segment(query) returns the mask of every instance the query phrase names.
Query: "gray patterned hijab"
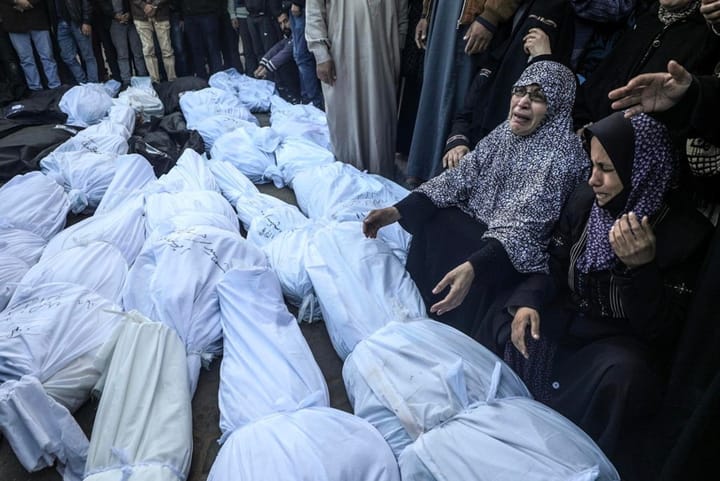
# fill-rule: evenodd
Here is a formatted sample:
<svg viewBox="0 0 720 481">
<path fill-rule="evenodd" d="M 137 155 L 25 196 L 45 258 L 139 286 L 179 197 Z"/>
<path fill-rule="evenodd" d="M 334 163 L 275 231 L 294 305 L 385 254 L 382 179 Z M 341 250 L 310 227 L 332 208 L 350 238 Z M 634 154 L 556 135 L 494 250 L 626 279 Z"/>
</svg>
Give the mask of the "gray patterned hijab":
<svg viewBox="0 0 720 481">
<path fill-rule="evenodd" d="M 505 249 L 516 270 L 523 273 L 548 271 L 547 246 L 552 229 L 569 194 L 579 182 L 587 178 L 588 158 L 577 135 L 573 132 L 571 115 L 575 94 L 575 77 L 568 68 L 557 62 L 539 61 L 529 65 L 515 84 L 517 86 L 539 85 L 547 98 L 547 113 L 537 130 L 526 136 L 518 136 L 510 130 L 508 121 L 504 122 L 478 143 L 474 150 L 465 156 L 458 167 L 447 171 L 419 187 L 417 191 L 425 195 L 439 208 L 456 206 L 489 227 L 484 237 L 497 239 Z"/>
<path fill-rule="evenodd" d="M 662 5 L 659 6 L 658 15 L 659 20 L 666 26 L 668 26 L 683 20 L 693 15 L 699 8 L 700 4 L 700 0 L 692 0 L 684 6 L 674 9 L 670 9 Z"/>
</svg>

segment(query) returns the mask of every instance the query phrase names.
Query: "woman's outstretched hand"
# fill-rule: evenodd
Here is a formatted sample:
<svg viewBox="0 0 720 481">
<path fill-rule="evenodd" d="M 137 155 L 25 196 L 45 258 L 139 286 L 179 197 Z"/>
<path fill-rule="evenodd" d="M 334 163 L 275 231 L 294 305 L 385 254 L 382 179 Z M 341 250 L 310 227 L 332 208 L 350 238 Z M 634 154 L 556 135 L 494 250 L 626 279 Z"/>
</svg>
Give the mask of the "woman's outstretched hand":
<svg viewBox="0 0 720 481">
<path fill-rule="evenodd" d="M 540 317 L 538 311 L 529 307 L 521 307 L 517 309 L 511 325 L 511 341 L 518 351 L 527 359 L 529 358 L 525 340 L 526 329 L 529 323 L 531 330 L 531 336 L 537 341 L 540 337 Z"/>
<path fill-rule="evenodd" d="M 363 221 L 363 234 L 369 238 L 376 238 L 379 229 L 400 220 L 401 216 L 399 211 L 396 207 L 392 206 L 384 208 L 371 210 Z"/>
<path fill-rule="evenodd" d="M 443 278 L 434 288 L 432 293 L 437 295 L 449 286 L 451 288 L 445 298 L 431 306 L 430 312 L 441 315 L 457 307 L 463 302 L 469 291 L 475 276 L 474 269 L 470 263 L 466 261 L 446 274 Z"/>
</svg>

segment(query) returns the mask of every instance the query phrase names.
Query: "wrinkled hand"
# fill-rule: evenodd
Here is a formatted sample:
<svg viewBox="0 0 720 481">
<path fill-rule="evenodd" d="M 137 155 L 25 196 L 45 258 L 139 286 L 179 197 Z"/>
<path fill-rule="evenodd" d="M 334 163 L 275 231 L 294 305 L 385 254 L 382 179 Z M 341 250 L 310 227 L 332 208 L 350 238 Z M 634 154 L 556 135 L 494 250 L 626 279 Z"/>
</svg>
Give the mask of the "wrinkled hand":
<svg viewBox="0 0 720 481">
<path fill-rule="evenodd" d="M 233 28 L 233 29 L 238 30 L 239 28 L 240 23 L 238 18 L 232 18 L 231 20 L 231 24 Z"/>
<path fill-rule="evenodd" d="M 700 11 L 703 15 L 706 21 L 711 24 L 716 25 L 720 22 L 720 0 L 703 0 L 700 7 Z"/>
<path fill-rule="evenodd" d="M 523 39 L 523 48 L 526 54 L 527 54 L 532 58 L 542 55 L 548 55 L 552 53 L 551 51 L 550 40 L 546 33 L 542 29 L 536 28 L 531 28 Z"/>
<path fill-rule="evenodd" d="M 145 4 L 143 7 L 143 11 L 145 15 L 149 17 L 152 16 L 153 13 L 155 9 L 154 10 L 153 5 L 149 4 Z"/>
<path fill-rule="evenodd" d="M 470 263 L 466 261 L 446 274 L 431 292 L 437 295 L 449 286 L 451 288 L 445 298 L 431 306 L 430 312 L 441 315 L 454 309 L 463 302 L 469 291 L 475 276 L 474 269 Z"/>
<path fill-rule="evenodd" d="M 327 84 L 331 86 L 334 85 L 336 78 L 336 73 L 333 59 L 325 62 L 317 64 L 316 70 L 318 79 L 322 82 Z"/>
<path fill-rule="evenodd" d="M 538 311 L 529 307 L 521 307 L 517 309 L 511 325 L 511 341 L 518 351 L 528 360 L 529 357 L 525 341 L 526 326 L 530 325 L 531 335 L 535 340 L 540 340 L 540 317 Z"/>
<path fill-rule="evenodd" d="M 639 75 L 630 80 L 626 85 L 610 92 L 608 96 L 613 101 L 612 108 L 617 110 L 626 109 L 624 117 L 630 117 L 639 113 L 647 113 L 665 111 L 677 104 L 687 91 L 692 82 L 692 77 L 690 73 L 675 61 L 669 61 L 667 73 L 652 73 Z"/>
<path fill-rule="evenodd" d="M 420 19 L 416 27 L 415 32 L 415 43 L 419 49 L 426 49 L 427 32 L 428 28 L 428 23 L 427 19 Z"/>
<path fill-rule="evenodd" d="M 483 25 L 477 21 L 473 21 L 469 27 L 468 30 L 463 39 L 467 41 L 465 48 L 465 52 L 467 55 L 471 55 L 485 51 L 488 47 L 493 37 L 493 33 Z"/>
<path fill-rule="evenodd" d="M 82 24 L 81 27 L 81 33 L 85 36 L 90 36 L 92 33 L 92 29 L 91 25 L 87 24 Z"/>
<path fill-rule="evenodd" d="M 647 216 L 643 217 L 641 223 L 633 212 L 625 214 L 615 222 L 609 233 L 610 244 L 619 260 L 628 267 L 633 268 L 641 266 L 650 262 L 655 258 L 656 246 L 656 240 Z"/>
<path fill-rule="evenodd" d="M 376 238 L 379 229 L 400 220 L 401 216 L 399 211 L 396 207 L 392 206 L 384 208 L 371 210 L 363 221 L 363 226 L 362 226 L 364 235 L 369 238 Z"/>
<path fill-rule="evenodd" d="M 261 65 L 254 71 L 254 75 L 256 78 L 265 79 L 267 75 L 267 71 L 265 67 Z"/>
<path fill-rule="evenodd" d="M 461 160 L 470 150 L 467 146 L 461 145 L 453 148 L 446 152 L 442 159 L 442 163 L 444 168 L 454 168 L 458 166 Z"/>
</svg>

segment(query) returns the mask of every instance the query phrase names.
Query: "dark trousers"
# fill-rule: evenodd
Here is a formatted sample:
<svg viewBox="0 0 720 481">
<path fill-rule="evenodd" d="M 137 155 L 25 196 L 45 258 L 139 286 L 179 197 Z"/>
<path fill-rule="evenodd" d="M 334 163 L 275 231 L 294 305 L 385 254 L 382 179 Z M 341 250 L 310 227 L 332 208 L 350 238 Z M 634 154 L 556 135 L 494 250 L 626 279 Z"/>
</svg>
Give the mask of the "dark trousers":
<svg viewBox="0 0 720 481">
<path fill-rule="evenodd" d="M 258 68 L 259 60 L 255 54 L 252 38 L 250 34 L 247 18 L 239 18 L 238 34 L 242 40 L 243 48 L 244 65 L 245 71 L 251 75 Z"/>
<path fill-rule="evenodd" d="M 176 74 L 178 77 L 191 75 L 192 73 L 188 63 L 185 39 L 183 30 L 181 27 L 181 23 L 182 19 L 180 14 L 176 12 L 171 12 L 170 16 L 171 34 L 171 42 L 174 53 Z"/>
<path fill-rule="evenodd" d="M 275 21 L 268 15 L 251 15 L 247 19 L 249 32 L 251 37 L 253 51 L 257 59 L 261 59 L 280 39 L 278 28 Z"/>
<path fill-rule="evenodd" d="M 220 23 L 218 15 L 214 14 L 198 15 L 185 17 L 185 32 L 187 36 L 190 48 L 194 73 L 197 77 L 207 78 L 208 76 L 205 66 L 207 62 L 211 74 L 218 72 L 222 69 L 220 37 Z"/>
<path fill-rule="evenodd" d="M 220 37 L 222 56 L 222 64 L 224 69 L 233 68 L 244 74 L 244 72 L 240 59 L 238 45 L 238 32 L 233 28 L 229 14 L 224 12 L 219 15 L 220 29 Z"/>
<path fill-rule="evenodd" d="M 93 16 L 92 32 L 93 48 L 100 82 L 104 80 L 107 73 L 105 67 L 105 61 L 110 68 L 112 78 L 121 82 L 121 72 L 119 66 L 117 53 L 113 43 L 110 31 L 111 25 L 111 20 L 102 16 Z"/>
</svg>

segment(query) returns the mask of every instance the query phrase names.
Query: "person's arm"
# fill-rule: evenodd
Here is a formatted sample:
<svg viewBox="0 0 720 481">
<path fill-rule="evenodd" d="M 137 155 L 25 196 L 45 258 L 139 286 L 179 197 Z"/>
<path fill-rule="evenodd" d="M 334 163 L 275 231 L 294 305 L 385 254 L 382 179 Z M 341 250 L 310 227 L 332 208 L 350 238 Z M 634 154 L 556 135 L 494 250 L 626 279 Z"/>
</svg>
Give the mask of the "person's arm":
<svg viewBox="0 0 720 481">
<path fill-rule="evenodd" d="M 497 29 L 500 24 L 510 19 L 522 2 L 522 0 L 486 0 L 482 14 L 475 17 L 474 21 L 471 22 L 463 39 L 466 40 L 465 53 L 471 55 L 479 53 L 484 51 L 488 48 Z"/>
<path fill-rule="evenodd" d="M 330 50 L 330 43 L 328 33 L 326 0 L 307 0 L 305 13 L 306 17 L 305 35 L 309 50 L 314 54 L 317 64 L 321 64 L 333 60 Z"/>
<path fill-rule="evenodd" d="M 87 25 L 91 25 L 92 21 L 92 12 L 93 14 L 92 5 L 90 0 L 82 0 L 81 4 L 82 16 L 82 24 Z"/>
<path fill-rule="evenodd" d="M 427 220 L 435 214 L 437 208 L 430 199 L 424 194 L 414 191 L 393 206 L 400 212 L 399 223 L 405 230 L 412 234 L 419 233 Z"/>
<path fill-rule="evenodd" d="M 268 71 L 274 72 L 286 64 L 293 59 L 293 46 L 290 39 L 282 39 L 271 48 L 261 60 L 261 65 L 265 66 Z"/>
<path fill-rule="evenodd" d="M 408 0 L 397 0 L 399 37 L 400 41 L 400 48 L 402 52 L 407 35 L 408 27 Z"/>
<path fill-rule="evenodd" d="M 487 0 L 485 4 L 484 9 L 480 17 L 484 20 L 490 23 L 496 27 L 512 18 L 519 7 L 523 2 L 523 0 Z"/>
</svg>

